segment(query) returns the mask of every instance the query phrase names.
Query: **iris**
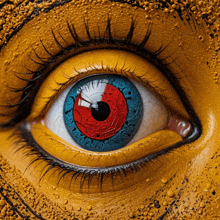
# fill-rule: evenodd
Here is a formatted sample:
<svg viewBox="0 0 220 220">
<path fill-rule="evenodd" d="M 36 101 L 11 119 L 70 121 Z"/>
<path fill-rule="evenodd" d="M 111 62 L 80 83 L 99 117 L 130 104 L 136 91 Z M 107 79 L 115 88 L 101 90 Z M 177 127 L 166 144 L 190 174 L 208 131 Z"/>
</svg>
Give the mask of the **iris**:
<svg viewBox="0 0 220 220">
<path fill-rule="evenodd" d="M 85 78 L 77 82 L 70 90 L 65 99 L 63 112 L 65 125 L 72 138 L 83 148 L 90 151 L 103 152 L 119 149 L 127 145 L 134 136 L 138 130 L 142 120 L 143 110 L 143 106 L 140 94 L 134 84 L 128 79 L 122 76 L 116 75 L 105 74 L 101 75 L 96 75 Z"/>
</svg>

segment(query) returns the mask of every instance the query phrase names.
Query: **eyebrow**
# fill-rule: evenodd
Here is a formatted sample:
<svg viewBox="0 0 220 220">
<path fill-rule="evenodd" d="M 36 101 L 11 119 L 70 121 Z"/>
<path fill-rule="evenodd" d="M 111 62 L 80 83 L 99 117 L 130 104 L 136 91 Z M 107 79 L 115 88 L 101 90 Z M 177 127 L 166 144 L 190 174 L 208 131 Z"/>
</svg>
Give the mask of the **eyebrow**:
<svg viewBox="0 0 220 220">
<path fill-rule="evenodd" d="M 2 28 L 0 35 L 0 40 L 1 38 L 3 39 L 2 35 L 6 34 L 5 41 L 3 42 L 0 41 L 0 50 L 5 46 L 6 46 L 10 39 L 20 31 L 24 26 L 26 24 L 30 21 L 38 16 L 41 10 L 41 8 L 40 7 L 36 7 L 29 16 L 26 17 L 22 22 L 22 24 L 15 28 L 13 26 L 9 28 L 14 31 L 12 31 L 9 35 L 5 30 L 5 34 L 4 31 Z M 72 2 L 74 0 L 62 0 L 58 2 L 57 2 L 52 5 L 48 6 L 48 8 L 44 9 L 43 13 L 46 13 L 50 11 L 55 8 L 59 7 L 68 3 Z M 122 4 L 128 4 L 132 6 L 133 7 L 143 8 L 144 7 L 140 6 L 139 2 L 133 3 L 135 2 L 128 2 L 125 0 L 108 0 L 111 2 L 119 2 Z M 13 3 L 11 2 L 6 1 L 1 4 L 0 5 L 0 15 L 4 10 L 4 8 L 11 7 L 13 7 Z M 44 2 L 45 2 L 45 1 L 39 0 L 35 3 L 36 5 L 37 6 Z M 18 10 L 22 11 L 23 8 L 21 6 Z M 32 3 L 31 0 L 27 3 Z M 21 5 L 18 5 L 17 8 Z M 15 15 L 14 13 L 14 16 L 16 19 Z M 47 2 L 49 2 L 50 1 L 46 1 Z M 9 29 L 8 33 L 10 31 Z"/>
<path fill-rule="evenodd" d="M 0 50 L 8 43 L 10 39 L 20 31 L 24 26 L 27 23 L 33 19 L 37 17 L 42 10 L 42 5 L 43 7 L 43 13 L 46 13 L 50 11 L 55 8 L 59 7 L 68 3 L 72 2 L 74 0 L 62 0 L 58 2 L 56 2 L 51 5 L 50 4 L 46 5 L 44 4 L 48 2 L 52 2 L 49 0 L 44 1 L 42 0 L 38 0 L 38 1 L 34 3 L 30 0 L 26 4 L 22 5 L 23 3 L 19 4 L 15 6 L 12 2 L 6 0 L 1 4 L 0 5 L 0 14 L 4 14 L 4 12 L 8 10 L 10 12 L 12 19 L 18 19 L 17 15 L 19 15 L 18 11 L 22 11 L 21 12 L 28 7 L 29 7 L 29 11 L 22 13 L 22 16 L 26 15 L 26 18 L 22 21 L 13 20 L 8 22 L 6 28 L 3 27 L 0 32 Z M 169 0 L 156 2 L 151 2 L 147 1 L 144 3 L 139 3 L 139 1 L 130 0 L 132 1 L 124 0 L 107 0 L 110 2 L 114 3 L 127 4 L 134 8 L 140 8 L 144 10 L 149 6 L 154 8 L 153 9 L 155 10 L 162 9 L 165 13 L 167 9 L 168 10 L 168 14 L 172 11 L 169 11 L 171 5 Z M 189 23 L 189 19 L 190 21 L 192 17 L 193 19 L 193 13 L 190 13 L 190 9 L 188 4 L 188 6 L 185 6 L 181 3 L 177 3 L 180 4 L 179 8 L 175 9 L 178 15 L 182 22 L 184 20 L 183 16 L 186 12 L 189 16 L 189 18 L 185 20 Z M 206 16 L 202 16 L 202 18 L 207 24 L 208 18 L 209 20 L 208 15 Z M 187 10 L 184 10 L 180 9 L 180 6 L 185 8 Z M 20 25 L 16 27 L 16 26 L 18 22 L 22 22 L 21 23 Z M 36 8 L 33 7 L 33 4 L 35 4 Z M 0 26 L 4 25 L 0 23 Z M 173 17 L 176 18 L 175 14 Z M 156 5 L 158 7 L 153 7 Z M 11 12 L 10 10 L 11 7 Z"/>
</svg>

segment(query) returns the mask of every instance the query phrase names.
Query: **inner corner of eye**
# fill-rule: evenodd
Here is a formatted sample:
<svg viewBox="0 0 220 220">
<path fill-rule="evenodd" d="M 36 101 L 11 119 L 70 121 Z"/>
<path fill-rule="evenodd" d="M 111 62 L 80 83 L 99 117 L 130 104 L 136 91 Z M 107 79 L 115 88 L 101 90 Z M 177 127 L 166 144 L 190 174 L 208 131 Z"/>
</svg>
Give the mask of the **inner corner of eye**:
<svg viewBox="0 0 220 220">
<path fill-rule="evenodd" d="M 141 95 L 142 99 L 143 107 L 143 115 L 141 124 L 136 136 L 137 136 L 139 132 L 144 134 L 140 134 L 136 141 L 149 135 L 157 131 L 162 130 L 170 130 L 175 132 L 179 134 L 182 138 L 186 138 L 187 137 L 191 134 L 192 130 L 192 126 L 190 122 L 188 120 L 171 110 L 160 100 L 150 91 L 146 89 L 143 85 L 136 81 L 132 80 L 131 80 L 138 90 Z M 129 143 L 136 143 L 133 141 Z"/>
<path fill-rule="evenodd" d="M 64 90 L 57 98 L 43 118 L 36 123 L 39 123 L 63 140 L 72 145 L 89 151 L 104 152 L 116 150 L 137 142 L 154 133 L 161 130 L 171 130 L 179 134 L 183 139 L 189 136 L 192 131 L 192 124 L 177 114 L 171 112 L 155 95 L 140 83 L 122 76 L 107 74 L 100 74 L 87 77 L 80 80 L 70 87 Z M 29 128 L 36 122 L 29 123 Z"/>
<path fill-rule="evenodd" d="M 165 129 L 174 131 L 175 132 L 179 134 L 183 138 L 187 138 L 192 132 L 192 124 L 188 121 L 185 119 L 181 117 L 176 114 L 172 114 L 170 113 L 168 117 L 168 119 L 166 124 Z"/>
</svg>

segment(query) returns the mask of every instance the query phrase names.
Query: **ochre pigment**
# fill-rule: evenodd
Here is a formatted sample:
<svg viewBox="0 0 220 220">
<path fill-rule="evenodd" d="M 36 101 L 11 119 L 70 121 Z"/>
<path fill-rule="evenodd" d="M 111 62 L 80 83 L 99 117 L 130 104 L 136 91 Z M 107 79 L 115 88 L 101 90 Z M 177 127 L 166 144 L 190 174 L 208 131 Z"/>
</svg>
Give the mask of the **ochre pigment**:
<svg viewBox="0 0 220 220">
<path fill-rule="evenodd" d="M 97 219 L 101 220 L 114 219 L 122 220 L 133 219 L 153 220 L 160 219 L 200 219 L 220 220 L 220 148 L 219 144 L 220 122 L 220 73 L 219 62 L 220 4 L 218 0 L 158 0 L 135 1 L 83 0 L 61 1 L 57 0 L 37 1 L 20 0 L 10 1 L 1 0 L 0 5 L 0 121 L 1 125 L 0 140 L 0 219 Z M 112 152 L 96 153 L 76 148 L 55 135 L 41 123 L 53 103 L 66 88 L 82 78 L 98 73 L 119 74 L 140 82 L 156 96 L 167 108 L 169 112 L 191 123 L 196 119 L 200 136 L 173 149 L 165 150 L 184 139 L 178 134 L 168 130 L 158 131 L 133 144 Z M 140 159 L 160 151 L 162 153 L 127 170 L 123 169 L 101 175 L 97 173 L 89 177 L 85 174 L 76 174 L 62 166 L 57 165 L 50 168 L 50 156 L 68 164 L 97 169 L 120 166 Z M 25 122 L 31 127 L 32 136 L 49 157 L 39 157 L 38 150 L 30 147 L 21 136 L 19 128 Z M 31 96 L 25 100 L 30 104 L 21 112 L 19 102 L 32 90 Z M 27 89 L 31 81 L 35 81 L 30 91 Z M 17 118 L 18 113 L 24 116 Z"/>
</svg>

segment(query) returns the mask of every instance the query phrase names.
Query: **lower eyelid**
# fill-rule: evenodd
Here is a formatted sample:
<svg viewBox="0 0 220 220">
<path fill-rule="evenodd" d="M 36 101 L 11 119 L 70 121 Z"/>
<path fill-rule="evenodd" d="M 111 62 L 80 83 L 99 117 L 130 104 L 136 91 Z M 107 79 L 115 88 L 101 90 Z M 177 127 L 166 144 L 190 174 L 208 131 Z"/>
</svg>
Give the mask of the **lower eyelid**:
<svg viewBox="0 0 220 220">
<path fill-rule="evenodd" d="M 111 167 L 137 161 L 137 160 L 165 149 L 183 140 L 181 136 L 175 132 L 168 130 L 162 130 L 150 135 L 135 143 L 121 149 L 114 151 L 104 153 L 100 153 L 88 151 L 70 145 L 62 139 L 57 136 L 43 125 L 39 123 L 31 125 L 31 130 L 33 137 L 38 144 L 49 154 L 66 162 L 77 166 L 92 167 Z"/>
</svg>

